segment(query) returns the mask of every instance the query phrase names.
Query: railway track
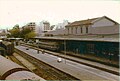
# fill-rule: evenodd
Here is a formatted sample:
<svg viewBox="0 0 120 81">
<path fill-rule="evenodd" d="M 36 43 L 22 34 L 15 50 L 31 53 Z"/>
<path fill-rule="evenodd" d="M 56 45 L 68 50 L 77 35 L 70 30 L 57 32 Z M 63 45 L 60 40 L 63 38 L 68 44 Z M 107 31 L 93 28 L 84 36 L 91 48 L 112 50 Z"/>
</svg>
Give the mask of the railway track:
<svg viewBox="0 0 120 81">
<path fill-rule="evenodd" d="M 30 56 L 23 52 L 19 50 L 15 49 L 15 52 L 27 60 L 36 67 L 36 69 L 30 70 L 39 76 L 47 80 L 77 80 L 77 78 L 74 78 L 74 77 L 59 70 L 55 69 L 56 68 L 49 66 L 51 65 L 45 64 L 45 63 L 41 61 L 36 59 L 36 58 Z"/>
<path fill-rule="evenodd" d="M 6 58 L 20 65 L 24 67 L 27 67 L 23 65 L 14 55 L 9 55 L 11 56 L 7 56 Z"/>
<path fill-rule="evenodd" d="M 88 80 L 86 79 L 91 80 L 98 80 L 96 79 L 100 80 L 98 79 L 102 80 L 106 80 L 106 79 L 110 81 L 111 81 L 112 78 L 112 81 L 119 81 L 117 80 L 118 76 L 104 71 L 97 69 L 87 66 L 83 67 L 84 65 L 70 61 L 71 60 L 67 60 L 67 64 L 64 64 L 65 60 L 64 62 L 64 58 L 62 62 L 63 63 L 57 63 L 57 60 L 56 59 L 60 56 L 56 56 L 48 54 L 47 55 L 47 51 L 45 50 L 46 53 L 44 54 L 41 53 L 43 52 L 39 52 L 39 55 L 37 52 L 38 49 L 37 48 L 35 49 L 28 47 L 20 46 L 19 46 L 15 47 L 15 48 L 24 52 L 28 55 L 29 55 L 43 62 L 45 63 L 43 64 L 47 63 L 48 65 L 60 70 L 61 71 L 62 71 L 81 80 Z M 27 49 L 29 50 L 26 50 Z M 74 64 L 71 64 L 72 63 Z"/>
<path fill-rule="evenodd" d="M 21 66 L 21 65 L 18 65 L 18 64 L 14 63 L 16 61 L 16 59 L 14 59 L 14 56 L 13 57 L 10 56 L 11 57 L 7 56 L 8 59 L 10 59 L 10 60 L 7 60 L 6 58 L 0 55 L 0 62 L 1 62 L 1 65 L 0 65 L 0 81 L 2 80 L 20 80 L 23 81 L 23 80 L 38 80 L 39 81 L 39 80 L 42 80 L 45 81 L 46 80 L 31 72 L 29 70 Z M 11 62 L 10 60 L 12 60 Z M 14 61 L 13 63 L 12 61 Z"/>
<path fill-rule="evenodd" d="M 68 58 L 57 54 L 53 54 L 53 52 L 51 52 L 47 50 L 46 49 L 46 53 L 50 54 L 61 57 L 62 58 L 64 58 L 75 62 L 89 66 L 95 68 L 108 72 L 116 75 L 119 75 L 119 71 L 116 71 L 112 70 L 102 67 L 94 65 L 91 64 L 78 61 L 77 61 L 73 59 Z M 42 50 L 44 50 L 37 47 L 25 44 L 20 44 L 23 46 L 34 49 L 41 51 Z"/>
</svg>

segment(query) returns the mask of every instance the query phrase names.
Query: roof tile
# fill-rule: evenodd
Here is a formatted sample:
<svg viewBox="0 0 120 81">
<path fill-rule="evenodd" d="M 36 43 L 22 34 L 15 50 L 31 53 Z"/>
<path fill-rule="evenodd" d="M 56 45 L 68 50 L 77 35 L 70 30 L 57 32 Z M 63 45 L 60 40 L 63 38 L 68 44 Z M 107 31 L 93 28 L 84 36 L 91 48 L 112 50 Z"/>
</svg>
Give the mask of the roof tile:
<svg viewBox="0 0 120 81">
<path fill-rule="evenodd" d="M 76 21 L 70 24 L 66 25 L 66 27 L 73 26 L 86 25 L 92 24 L 92 20 L 93 21 L 97 19 L 99 18 L 93 18 L 91 19 L 84 20 L 78 21 Z"/>
</svg>

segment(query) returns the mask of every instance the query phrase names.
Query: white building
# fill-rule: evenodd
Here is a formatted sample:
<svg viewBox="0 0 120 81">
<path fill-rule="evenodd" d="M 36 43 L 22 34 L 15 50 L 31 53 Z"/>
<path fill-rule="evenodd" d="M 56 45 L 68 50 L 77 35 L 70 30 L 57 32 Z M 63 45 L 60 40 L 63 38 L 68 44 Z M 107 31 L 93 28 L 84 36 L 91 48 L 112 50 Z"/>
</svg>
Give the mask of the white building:
<svg viewBox="0 0 120 81">
<path fill-rule="evenodd" d="M 85 35 L 106 35 L 117 34 L 118 37 L 119 29 L 119 24 L 111 19 L 105 16 L 104 16 L 102 17 L 101 17 L 90 19 L 78 21 L 76 21 L 66 26 L 67 31 L 67 35 L 82 35 L 80 36 Z"/>
<path fill-rule="evenodd" d="M 70 23 L 66 20 L 64 20 L 63 23 L 59 23 L 56 25 L 55 26 L 53 29 L 54 30 L 49 31 L 45 33 L 45 36 L 59 36 L 67 34 L 66 32 L 67 32 L 65 28 L 65 26 L 69 24 Z"/>
<path fill-rule="evenodd" d="M 3 29 L 0 29 L 0 38 L 7 38 L 6 34 L 7 35 L 8 34 L 7 30 Z"/>
<path fill-rule="evenodd" d="M 50 24 L 48 21 L 42 21 L 37 25 L 36 26 L 35 31 L 37 34 L 37 36 L 44 36 L 44 33 L 48 31 L 51 31 Z"/>
<path fill-rule="evenodd" d="M 65 29 L 56 29 L 58 30 L 53 30 L 45 33 L 45 36 L 62 36 L 67 34 L 67 30 Z"/>
<path fill-rule="evenodd" d="M 53 31 L 48 32 L 46 33 L 48 37 L 49 35 L 52 36 L 60 36 L 75 37 L 84 37 L 86 38 L 91 37 L 89 38 L 94 37 L 98 37 L 96 38 L 100 37 L 104 37 L 108 38 L 108 37 L 112 38 L 115 37 L 119 37 L 119 24 L 113 20 L 105 16 L 101 17 L 95 18 L 85 20 L 77 21 L 76 21 L 65 26 L 65 29 L 57 29 Z"/>
</svg>

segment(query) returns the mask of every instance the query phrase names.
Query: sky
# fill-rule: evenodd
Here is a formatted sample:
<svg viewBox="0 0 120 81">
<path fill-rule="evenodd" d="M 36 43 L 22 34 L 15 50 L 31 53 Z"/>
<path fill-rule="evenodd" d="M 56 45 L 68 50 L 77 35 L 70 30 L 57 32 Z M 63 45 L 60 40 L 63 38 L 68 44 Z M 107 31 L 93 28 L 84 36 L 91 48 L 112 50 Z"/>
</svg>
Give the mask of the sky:
<svg viewBox="0 0 120 81">
<path fill-rule="evenodd" d="M 106 16 L 114 20 L 119 23 L 120 23 L 120 1 L 118 0 L 0 0 L 0 29 L 12 28 L 14 25 L 18 24 L 21 26 L 22 26 L 30 22 L 36 22 L 38 23 L 42 21 L 43 20 L 49 21 L 51 25 L 58 24 L 56 23 L 61 23 L 64 21 L 62 20 L 67 20 L 70 22 L 71 22 L 93 18 L 99 17 Z"/>
</svg>

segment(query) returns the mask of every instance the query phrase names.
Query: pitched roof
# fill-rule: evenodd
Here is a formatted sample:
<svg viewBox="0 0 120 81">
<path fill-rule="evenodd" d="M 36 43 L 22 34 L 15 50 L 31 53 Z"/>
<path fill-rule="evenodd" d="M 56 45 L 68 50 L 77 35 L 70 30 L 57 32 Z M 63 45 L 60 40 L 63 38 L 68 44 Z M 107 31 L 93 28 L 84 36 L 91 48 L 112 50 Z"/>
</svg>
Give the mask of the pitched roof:
<svg viewBox="0 0 120 81">
<path fill-rule="evenodd" d="M 4 36 L 8 34 L 5 33 L 0 33 L 0 36 Z"/>
<path fill-rule="evenodd" d="M 118 23 L 109 18 L 105 16 L 102 17 L 99 17 L 90 19 L 78 21 L 76 21 L 72 23 L 65 26 L 66 27 L 78 26 L 83 25 L 88 25 L 94 23 L 96 21 L 98 21 L 103 18 L 106 18 L 111 21 L 115 23 L 116 24 Z"/>
<path fill-rule="evenodd" d="M 91 19 L 84 20 L 78 21 L 76 21 L 70 24 L 66 25 L 66 27 L 71 26 L 76 26 L 83 25 L 87 25 L 92 24 L 93 21 L 99 18 L 93 18 Z"/>
</svg>

